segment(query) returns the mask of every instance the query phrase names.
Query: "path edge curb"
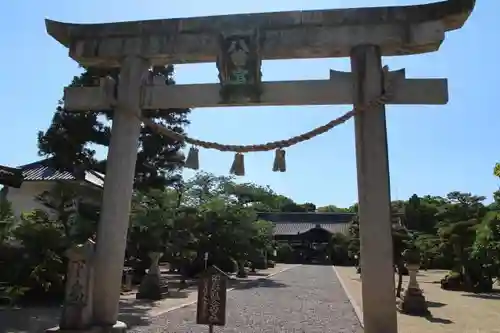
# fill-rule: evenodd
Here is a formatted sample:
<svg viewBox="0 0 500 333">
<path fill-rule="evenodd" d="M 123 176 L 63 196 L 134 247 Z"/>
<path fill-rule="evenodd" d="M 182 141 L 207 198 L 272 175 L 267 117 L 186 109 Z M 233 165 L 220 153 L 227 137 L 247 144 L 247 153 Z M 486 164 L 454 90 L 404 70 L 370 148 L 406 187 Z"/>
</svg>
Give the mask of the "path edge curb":
<svg viewBox="0 0 500 333">
<path fill-rule="evenodd" d="M 194 304 L 197 303 L 197 299 L 169 308 L 159 312 L 149 316 L 151 317 L 149 318 L 154 318 L 172 311 L 180 309 Z M 260 279 L 267 279 L 284 272 L 297 267 L 302 266 L 299 264 L 297 265 L 293 265 L 285 267 L 284 268 L 280 270 L 265 276 Z M 257 280 L 251 280 L 244 284 L 249 284 L 257 282 Z M 232 287 L 227 289 L 227 292 L 233 291 L 236 287 Z"/>
<path fill-rule="evenodd" d="M 332 265 L 332 268 L 340 283 L 340 284 L 350 303 L 362 328 L 364 328 L 363 315 L 361 308 L 359 306 L 348 289 L 342 278 L 340 274 L 334 265 Z"/>
</svg>

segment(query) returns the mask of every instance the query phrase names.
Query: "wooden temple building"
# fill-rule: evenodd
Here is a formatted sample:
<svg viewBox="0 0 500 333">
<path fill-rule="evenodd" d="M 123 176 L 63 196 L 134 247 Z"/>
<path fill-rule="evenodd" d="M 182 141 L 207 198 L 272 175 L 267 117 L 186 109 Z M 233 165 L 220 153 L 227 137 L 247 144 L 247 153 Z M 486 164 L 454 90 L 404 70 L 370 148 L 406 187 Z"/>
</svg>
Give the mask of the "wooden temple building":
<svg viewBox="0 0 500 333">
<path fill-rule="evenodd" d="M 276 241 L 281 242 L 296 243 L 306 239 L 313 241 L 321 242 L 329 239 L 332 234 L 341 232 L 347 235 L 348 231 L 349 223 L 356 217 L 356 213 L 330 213 L 308 212 L 262 212 L 258 214 L 258 218 L 272 222 L 275 225 L 273 234 Z"/>
<path fill-rule="evenodd" d="M 294 252 L 293 257 L 293 262 L 328 263 L 332 260 L 331 255 L 327 249 L 328 244 L 331 240 L 333 234 L 338 233 L 348 235 L 350 222 L 357 218 L 357 213 L 309 212 L 259 212 L 258 219 L 266 220 L 273 223 L 274 227 L 273 233 L 274 239 L 277 243 L 285 243 L 291 246 Z M 398 214 L 393 216 L 393 224 L 397 224 L 401 225 L 401 216 Z"/>
<path fill-rule="evenodd" d="M 357 216 L 353 213 L 329 213 L 307 212 L 263 212 L 258 214 L 259 219 L 266 220 L 274 224 L 273 236 L 276 242 L 289 244 L 293 250 L 291 261 L 298 263 L 327 263 L 330 261 L 327 249 L 328 244 L 331 238 L 334 233 L 342 233 L 347 235 L 350 222 Z"/>
</svg>

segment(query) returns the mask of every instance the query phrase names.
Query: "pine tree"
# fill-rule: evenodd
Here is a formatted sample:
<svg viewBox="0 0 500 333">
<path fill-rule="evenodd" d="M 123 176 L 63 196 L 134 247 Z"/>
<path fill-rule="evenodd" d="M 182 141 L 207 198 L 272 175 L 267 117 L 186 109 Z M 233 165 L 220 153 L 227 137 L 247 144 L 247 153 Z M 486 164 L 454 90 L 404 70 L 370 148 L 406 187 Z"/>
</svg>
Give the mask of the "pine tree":
<svg viewBox="0 0 500 333">
<path fill-rule="evenodd" d="M 57 169 L 76 173 L 85 169 L 92 169 L 104 173 L 106 160 L 97 160 L 95 146 L 109 147 L 111 129 L 109 122 L 113 117 L 113 110 L 101 110 L 97 112 L 67 112 L 60 101 L 49 128 L 38 133 L 38 141 L 39 155 L 49 158 L 48 163 Z M 135 185 L 137 189 L 161 188 L 173 181 L 179 179 L 178 172 L 183 163 L 183 157 L 179 150 L 183 147 L 183 142 L 179 142 L 160 135 L 147 127 L 142 126 L 135 173 Z M 188 124 L 187 115 L 191 109 L 166 109 L 150 111 L 142 115 L 150 118 L 176 132 L 183 133 L 183 127 Z M 116 79 L 118 75 L 118 69 L 108 69 L 88 68 L 78 77 L 74 77 L 70 86 L 89 86 L 96 85 L 101 77 L 110 76 Z M 175 84 L 173 65 L 162 67 L 153 67 L 152 75 L 164 75 L 167 85 Z"/>
</svg>

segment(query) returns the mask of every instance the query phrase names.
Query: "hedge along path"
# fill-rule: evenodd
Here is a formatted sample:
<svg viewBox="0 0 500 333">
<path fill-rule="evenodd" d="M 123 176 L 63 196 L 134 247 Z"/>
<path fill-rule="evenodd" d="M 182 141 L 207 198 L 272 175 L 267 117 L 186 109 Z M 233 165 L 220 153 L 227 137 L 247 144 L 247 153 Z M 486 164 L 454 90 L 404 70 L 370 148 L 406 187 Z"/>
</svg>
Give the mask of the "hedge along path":
<svg viewBox="0 0 500 333">
<path fill-rule="evenodd" d="M 275 157 L 273 167 L 273 171 L 286 172 L 285 149 L 298 144 L 304 142 L 329 131 L 335 127 L 344 123 L 353 117 L 356 113 L 368 111 L 372 108 L 385 104 L 392 99 L 392 80 L 388 79 L 388 83 L 385 87 L 384 92 L 377 98 L 362 106 L 355 107 L 351 110 L 325 124 L 306 132 L 288 139 L 268 142 L 263 144 L 243 145 L 231 145 L 197 139 L 192 137 L 175 132 L 162 125 L 142 116 L 138 116 L 143 123 L 151 128 L 158 133 L 177 141 L 186 142 L 192 145 L 185 162 L 185 167 L 190 168 L 195 170 L 199 169 L 199 151 L 198 147 L 217 150 L 223 152 L 232 152 L 236 153 L 229 173 L 239 176 L 245 175 L 244 164 L 244 153 L 257 152 L 263 152 L 275 150 Z M 383 66 L 384 78 L 389 78 L 389 70 L 388 66 Z"/>
</svg>

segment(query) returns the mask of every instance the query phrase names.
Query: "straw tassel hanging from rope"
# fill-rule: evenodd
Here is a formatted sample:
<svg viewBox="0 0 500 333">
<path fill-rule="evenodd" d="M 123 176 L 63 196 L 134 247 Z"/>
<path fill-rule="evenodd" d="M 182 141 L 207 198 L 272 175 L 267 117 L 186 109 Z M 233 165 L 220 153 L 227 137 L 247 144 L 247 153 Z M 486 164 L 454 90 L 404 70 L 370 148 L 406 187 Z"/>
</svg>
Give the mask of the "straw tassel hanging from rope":
<svg viewBox="0 0 500 333">
<path fill-rule="evenodd" d="M 285 150 L 281 148 L 277 148 L 275 152 L 275 157 L 272 170 L 275 172 L 285 172 L 286 170 Z"/>
<path fill-rule="evenodd" d="M 189 150 L 187 158 L 186 158 L 184 167 L 195 170 L 198 170 L 199 168 L 199 149 L 195 147 L 191 147 Z"/>
<path fill-rule="evenodd" d="M 245 174 L 244 159 L 244 155 L 241 153 L 236 153 L 234 159 L 233 163 L 230 169 L 230 173 L 235 175 L 238 176 L 244 176 Z"/>
</svg>

